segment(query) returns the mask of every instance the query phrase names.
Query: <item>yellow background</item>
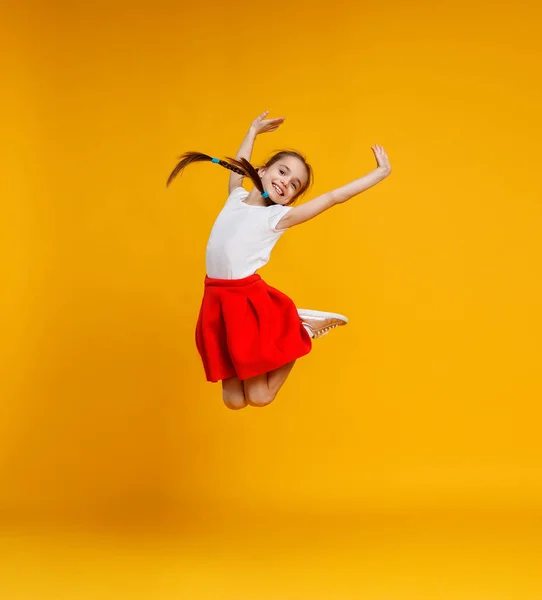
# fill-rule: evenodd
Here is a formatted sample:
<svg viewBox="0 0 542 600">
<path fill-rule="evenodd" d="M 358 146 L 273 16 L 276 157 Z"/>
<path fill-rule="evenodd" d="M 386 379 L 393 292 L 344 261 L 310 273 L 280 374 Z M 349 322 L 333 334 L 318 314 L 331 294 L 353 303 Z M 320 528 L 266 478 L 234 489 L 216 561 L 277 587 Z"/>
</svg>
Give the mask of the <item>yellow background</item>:
<svg viewBox="0 0 542 600">
<path fill-rule="evenodd" d="M 62 596 L 53 579 L 18 578 L 27 567 L 28 548 L 50 548 L 35 532 L 70 532 L 72 546 L 87 546 L 87 531 L 164 531 L 180 545 L 189 538 L 202 552 L 190 553 L 189 578 L 176 580 L 183 559 L 161 562 L 150 541 L 142 544 L 156 569 L 136 585 L 127 564 L 125 578 L 151 598 L 443 598 L 540 598 L 542 584 L 534 567 L 539 554 L 542 489 L 541 394 L 542 325 L 540 140 L 542 133 L 540 7 L 532 0 L 507 4 L 458 2 L 440 8 L 429 2 L 316 4 L 195 2 L 93 2 L 4 4 L 1 37 L 2 100 L 2 260 L 0 447 L 0 506 L 8 599 Z M 374 167 L 371 144 L 383 144 L 393 165 L 393 175 L 373 189 L 282 237 L 262 275 L 303 307 L 345 313 L 351 324 L 315 343 L 312 354 L 299 361 L 273 406 L 233 412 L 222 407 L 220 386 L 206 383 L 192 337 L 202 292 L 206 238 L 227 194 L 228 172 L 207 164 L 193 166 L 166 192 L 165 181 L 181 151 L 196 150 L 219 156 L 234 155 L 252 119 L 265 109 L 287 119 L 281 130 L 258 139 L 253 157 L 256 164 L 281 147 L 301 149 L 315 169 L 316 180 L 308 198 L 359 177 Z M 86 556 L 96 582 L 109 580 L 107 551 Z M 82 583 L 78 597 L 106 597 L 111 585 L 92 591 Z M 444 553 L 459 570 L 441 570 L 433 548 Z M 480 574 L 460 566 L 475 564 L 490 552 Z M 301 560 L 280 562 L 286 546 Z M 223 545 L 231 564 L 213 558 Z M 158 572 L 176 584 L 154 585 Z M 58 566 L 49 550 L 50 574 Z M 66 546 L 55 537 L 58 557 Z"/>
</svg>

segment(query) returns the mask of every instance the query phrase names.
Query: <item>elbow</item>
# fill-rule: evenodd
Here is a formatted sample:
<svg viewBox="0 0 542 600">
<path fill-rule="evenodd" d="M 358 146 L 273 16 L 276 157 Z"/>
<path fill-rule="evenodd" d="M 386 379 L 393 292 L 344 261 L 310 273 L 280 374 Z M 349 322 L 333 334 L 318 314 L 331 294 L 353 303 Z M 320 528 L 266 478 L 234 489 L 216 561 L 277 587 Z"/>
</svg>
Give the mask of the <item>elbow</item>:
<svg viewBox="0 0 542 600">
<path fill-rule="evenodd" d="M 329 208 L 345 202 L 348 198 L 343 194 L 338 193 L 340 192 L 334 191 L 330 193 L 329 206 Z"/>
</svg>

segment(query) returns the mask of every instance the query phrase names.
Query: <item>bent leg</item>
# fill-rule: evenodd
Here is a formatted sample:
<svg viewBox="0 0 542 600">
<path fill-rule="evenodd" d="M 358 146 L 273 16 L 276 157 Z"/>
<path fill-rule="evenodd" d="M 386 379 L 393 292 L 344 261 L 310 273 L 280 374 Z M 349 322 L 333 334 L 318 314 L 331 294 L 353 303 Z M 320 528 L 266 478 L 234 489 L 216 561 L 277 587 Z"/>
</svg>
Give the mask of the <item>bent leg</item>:
<svg viewBox="0 0 542 600">
<path fill-rule="evenodd" d="M 296 361 L 292 361 L 270 372 L 245 380 L 244 379 L 245 399 L 251 406 L 260 407 L 266 406 L 272 402 L 289 375 Z"/>
<path fill-rule="evenodd" d="M 246 407 L 247 403 L 245 396 L 243 383 L 236 377 L 226 379 L 222 380 L 222 394 L 224 403 L 229 409 L 238 410 Z"/>
</svg>

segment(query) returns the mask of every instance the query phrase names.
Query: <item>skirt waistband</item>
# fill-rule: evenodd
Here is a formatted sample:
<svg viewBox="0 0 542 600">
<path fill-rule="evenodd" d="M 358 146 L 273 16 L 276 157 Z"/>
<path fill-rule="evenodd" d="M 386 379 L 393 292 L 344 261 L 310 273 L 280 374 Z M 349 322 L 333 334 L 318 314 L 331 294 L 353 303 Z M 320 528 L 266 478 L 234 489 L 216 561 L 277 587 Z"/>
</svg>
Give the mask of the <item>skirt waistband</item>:
<svg viewBox="0 0 542 600">
<path fill-rule="evenodd" d="M 240 279 L 222 279 L 210 278 L 206 275 L 204 282 L 206 287 L 207 286 L 235 287 L 247 285 L 255 282 L 261 280 L 261 276 L 258 274 L 254 274 L 247 277 Z"/>
</svg>

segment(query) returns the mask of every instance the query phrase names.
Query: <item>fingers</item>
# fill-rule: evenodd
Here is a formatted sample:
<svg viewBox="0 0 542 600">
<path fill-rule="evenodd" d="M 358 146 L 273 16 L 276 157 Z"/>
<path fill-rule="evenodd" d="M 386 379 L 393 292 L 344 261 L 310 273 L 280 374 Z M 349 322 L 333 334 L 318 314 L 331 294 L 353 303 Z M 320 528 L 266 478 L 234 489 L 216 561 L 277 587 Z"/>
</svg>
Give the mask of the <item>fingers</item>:
<svg viewBox="0 0 542 600">
<path fill-rule="evenodd" d="M 262 121 L 266 118 L 270 111 L 266 110 L 257 117 L 256 120 L 257 121 L 261 122 Z"/>
<path fill-rule="evenodd" d="M 277 119 L 272 119 L 268 121 L 268 126 L 274 129 L 276 129 L 284 122 L 284 118 L 281 118 Z"/>
<path fill-rule="evenodd" d="M 375 156 L 378 166 L 384 168 L 388 175 L 391 171 L 391 166 L 386 152 L 383 147 L 378 144 L 373 145 L 371 148 Z"/>
<path fill-rule="evenodd" d="M 285 117 L 280 117 L 269 119 L 262 119 L 269 111 L 266 111 L 256 119 L 255 124 L 256 122 L 260 133 L 269 132 L 275 131 L 285 121 Z"/>
<path fill-rule="evenodd" d="M 375 154 L 387 158 L 387 156 L 386 152 L 382 146 L 378 144 L 373 145 L 375 146 L 371 146 L 371 148 Z"/>
<path fill-rule="evenodd" d="M 261 121 L 265 119 L 269 113 L 269 112 L 270 111 L 266 110 L 257 117 L 257 120 Z M 285 119 L 285 117 L 279 117 L 275 118 L 269 119 L 269 122 L 283 122 Z"/>
<path fill-rule="evenodd" d="M 277 118 L 267 119 L 266 122 L 267 124 L 278 125 L 279 125 L 284 122 L 285 118 L 286 117 L 279 117 Z"/>
</svg>

